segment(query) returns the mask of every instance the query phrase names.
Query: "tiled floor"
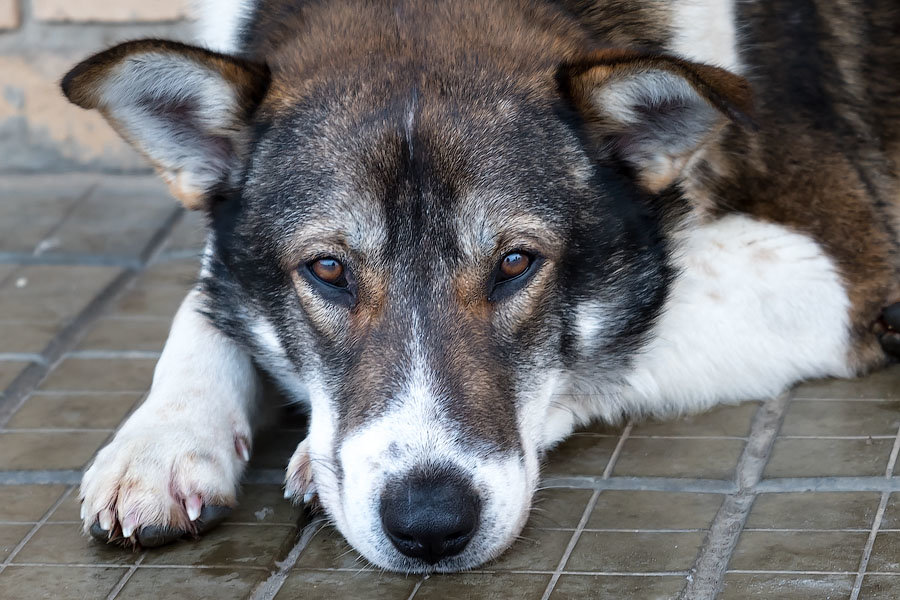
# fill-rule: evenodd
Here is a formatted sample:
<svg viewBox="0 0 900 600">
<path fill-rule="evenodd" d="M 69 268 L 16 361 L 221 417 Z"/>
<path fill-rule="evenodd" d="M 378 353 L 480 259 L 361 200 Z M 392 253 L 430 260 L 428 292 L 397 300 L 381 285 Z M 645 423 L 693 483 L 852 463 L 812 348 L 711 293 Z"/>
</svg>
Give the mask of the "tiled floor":
<svg viewBox="0 0 900 600">
<path fill-rule="evenodd" d="M 96 543 L 80 534 L 76 485 L 81 470 L 145 394 L 172 315 L 195 274 L 203 222 L 195 215 L 182 215 L 152 179 L 72 177 L 0 180 L 0 598 L 206 598 L 307 599 L 548 598 L 684 599 L 730 598 L 900 598 L 900 479 L 893 476 L 900 443 L 900 367 L 858 381 L 812 382 L 784 397 L 732 406 L 676 422 L 628 424 L 616 429 L 597 425 L 575 435 L 548 456 L 543 484 L 530 523 L 515 546 L 495 562 L 467 574 L 415 577 L 384 573 L 367 565 L 330 527 L 281 500 L 280 470 L 304 432 L 293 419 L 258 443 L 239 508 L 224 525 L 201 539 L 146 552 L 129 552 Z"/>
</svg>

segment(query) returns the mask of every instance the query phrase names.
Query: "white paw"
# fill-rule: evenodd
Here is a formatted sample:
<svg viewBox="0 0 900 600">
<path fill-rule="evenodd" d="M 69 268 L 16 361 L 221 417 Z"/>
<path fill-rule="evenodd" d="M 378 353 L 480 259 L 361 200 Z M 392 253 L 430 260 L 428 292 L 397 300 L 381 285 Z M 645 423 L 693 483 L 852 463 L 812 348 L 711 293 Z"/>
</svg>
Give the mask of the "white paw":
<svg viewBox="0 0 900 600">
<path fill-rule="evenodd" d="M 110 443 L 100 451 L 81 481 L 82 518 L 85 530 L 97 539 L 150 546 L 162 545 L 184 535 L 201 533 L 223 520 L 236 502 L 237 486 L 243 469 L 249 457 L 249 433 L 240 433 L 209 423 L 199 423 L 190 427 L 180 424 L 143 419 L 136 413 Z"/>
<path fill-rule="evenodd" d="M 304 503 L 309 504 L 316 496 L 316 487 L 313 479 L 309 449 L 308 437 L 300 443 L 289 461 L 286 473 L 284 498 L 291 500 L 295 504 Z"/>
</svg>

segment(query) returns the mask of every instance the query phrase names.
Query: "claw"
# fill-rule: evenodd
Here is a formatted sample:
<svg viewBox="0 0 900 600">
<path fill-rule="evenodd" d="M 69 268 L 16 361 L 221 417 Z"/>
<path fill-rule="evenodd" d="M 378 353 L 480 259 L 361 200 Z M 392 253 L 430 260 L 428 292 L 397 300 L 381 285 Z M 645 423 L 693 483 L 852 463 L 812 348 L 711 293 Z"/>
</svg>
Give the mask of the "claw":
<svg viewBox="0 0 900 600">
<path fill-rule="evenodd" d="M 202 505 L 203 505 L 202 500 L 198 494 L 193 494 L 188 497 L 185 503 L 186 510 L 189 520 L 193 522 L 197 520 L 201 513 Z"/>
<path fill-rule="evenodd" d="M 111 531 L 113 522 L 113 512 L 109 509 L 104 509 L 100 511 L 98 517 L 97 522 L 100 528 L 106 531 Z"/>
<path fill-rule="evenodd" d="M 237 454 L 241 457 L 244 462 L 248 462 L 250 458 L 249 443 L 245 437 L 241 436 L 237 436 L 235 439 L 235 447 Z"/>
<path fill-rule="evenodd" d="M 122 533 L 122 537 L 127 539 L 131 537 L 134 532 L 139 524 L 137 518 L 133 516 L 129 515 L 122 522 L 121 527 Z"/>
<path fill-rule="evenodd" d="M 95 539 L 99 541 L 106 542 L 110 539 L 111 533 L 108 529 L 104 529 L 100 524 L 99 521 L 95 521 L 89 530 L 90 535 Z"/>
</svg>

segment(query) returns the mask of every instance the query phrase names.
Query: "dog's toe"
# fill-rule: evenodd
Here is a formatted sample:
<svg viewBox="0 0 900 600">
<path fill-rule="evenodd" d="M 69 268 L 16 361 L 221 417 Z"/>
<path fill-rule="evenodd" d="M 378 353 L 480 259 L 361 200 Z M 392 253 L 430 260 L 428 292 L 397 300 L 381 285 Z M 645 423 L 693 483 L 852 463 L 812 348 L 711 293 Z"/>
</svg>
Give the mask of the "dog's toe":
<svg viewBox="0 0 900 600">
<path fill-rule="evenodd" d="M 198 533 L 203 533 L 213 528 L 226 519 L 232 513 L 232 508 L 227 506 L 215 505 L 203 506 L 198 518 L 196 519 L 195 523 Z"/>
<path fill-rule="evenodd" d="M 141 546 L 146 548 L 161 546 L 173 542 L 187 533 L 179 528 L 163 526 L 146 526 L 137 531 L 137 540 Z"/>
<path fill-rule="evenodd" d="M 900 302 L 887 306 L 882 312 L 879 327 L 878 337 L 884 351 L 888 354 L 896 358 L 900 358 Z"/>
</svg>

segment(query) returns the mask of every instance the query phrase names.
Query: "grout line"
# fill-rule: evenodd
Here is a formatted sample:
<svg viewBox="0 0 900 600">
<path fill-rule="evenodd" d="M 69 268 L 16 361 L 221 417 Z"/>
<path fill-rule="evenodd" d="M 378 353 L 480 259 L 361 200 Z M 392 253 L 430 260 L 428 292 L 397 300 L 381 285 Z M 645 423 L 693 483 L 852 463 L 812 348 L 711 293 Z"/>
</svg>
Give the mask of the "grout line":
<svg viewBox="0 0 900 600">
<path fill-rule="evenodd" d="M 410 594 L 407 598 L 407 600 L 412 600 L 428 577 L 427 575 L 419 579 L 412 590 Z"/>
<path fill-rule="evenodd" d="M 543 594 L 541 600 L 547 600 L 555 587 L 581 535 L 597 503 L 601 490 L 595 490 L 584 509 L 583 513 L 576 529 L 573 533 L 556 569 L 553 573 Z"/>
<path fill-rule="evenodd" d="M 107 360 L 108 359 L 157 359 L 161 356 L 161 351 L 125 350 L 75 350 L 65 354 L 64 358 L 95 359 Z"/>
<path fill-rule="evenodd" d="M 610 457 L 602 475 L 602 479 L 607 480 L 609 479 L 617 461 L 622 451 L 624 445 L 630 434 L 633 427 L 633 423 L 630 420 L 622 432 L 620 437 L 614 450 Z"/>
<path fill-rule="evenodd" d="M 259 584 L 251 593 L 249 597 L 250 600 L 270 600 L 274 598 L 283 586 L 290 572 L 315 535 L 325 526 L 325 518 L 315 518 L 304 527 L 296 543 L 284 560 L 276 563 L 277 570 L 273 571 L 267 579 Z"/>
<path fill-rule="evenodd" d="M 90 326 L 104 315 L 111 306 L 121 298 L 138 278 L 152 258 L 161 251 L 171 232 L 184 215 L 184 209 L 179 207 L 172 210 L 156 231 L 140 254 L 138 267 L 124 269 L 92 299 L 82 311 L 48 343 L 40 354 L 45 360 L 45 364 L 33 363 L 22 371 L 5 390 L 5 394 L 0 401 L 0 428 L 4 427 L 29 396 L 47 376 L 64 358 L 66 353 L 76 345 L 87 332 Z"/>
<path fill-rule="evenodd" d="M 761 479 L 790 402 L 790 393 L 784 393 L 765 402 L 757 411 L 752 423 L 750 435 L 735 469 L 735 482 L 738 488 L 737 493 L 727 496 L 715 516 L 703 545 L 679 596 L 679 600 L 715 600 L 723 586 L 725 573 L 756 496 L 755 488 Z"/>
<path fill-rule="evenodd" d="M 874 520 L 872 527 L 863 550 L 858 571 L 850 597 L 850 600 L 858 600 L 862 583 L 865 575 L 874 544 L 876 538 L 881 524 L 890 494 L 887 492 L 883 492 Z"/>
<path fill-rule="evenodd" d="M 850 600 L 858 600 L 861 588 L 867 569 L 870 558 L 884 515 L 891 493 L 886 491 L 882 493 L 878 508 L 873 522 L 872 527 L 863 550 L 858 571 L 851 594 Z M 890 479 L 894 470 L 900 450 L 900 427 L 898 429 L 885 472 L 884 478 Z"/>
<path fill-rule="evenodd" d="M 42 517 L 29 531 L 17 545 L 12 550 L 6 558 L 0 565 L 0 573 L 2 573 L 5 569 L 14 559 L 22 549 L 33 537 L 36 533 L 47 521 L 53 513 L 69 496 L 75 488 L 72 486 L 65 490 L 60 496 L 47 510 Z"/>
<path fill-rule="evenodd" d="M 142 564 L 148 553 L 143 552 L 134 563 L 122 576 L 107 596 L 105 600 L 114 600 L 125 586 L 139 566 Z"/>
</svg>

